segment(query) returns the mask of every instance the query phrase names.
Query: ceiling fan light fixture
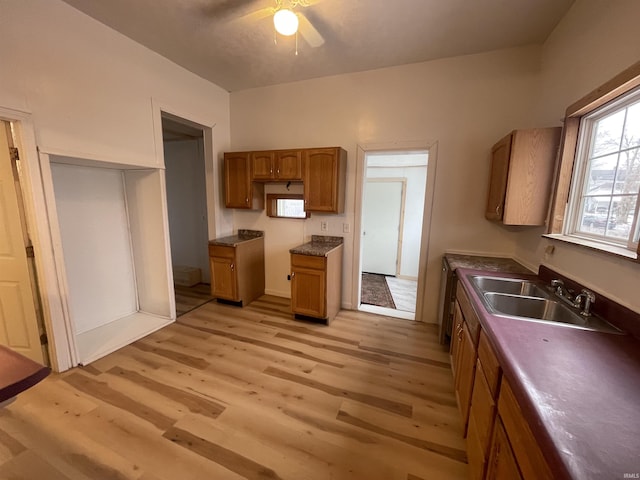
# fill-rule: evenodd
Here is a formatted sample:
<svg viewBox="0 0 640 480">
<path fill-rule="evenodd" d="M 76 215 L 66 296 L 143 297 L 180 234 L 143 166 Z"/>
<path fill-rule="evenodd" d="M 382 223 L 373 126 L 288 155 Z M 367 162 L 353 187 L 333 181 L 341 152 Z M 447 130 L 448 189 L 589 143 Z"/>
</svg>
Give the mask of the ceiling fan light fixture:
<svg viewBox="0 0 640 480">
<path fill-rule="evenodd" d="M 288 9 L 280 9 L 275 13 L 273 18 L 276 31 L 282 35 L 286 36 L 290 36 L 296 33 L 298 29 L 299 21 L 297 15 L 292 11 Z"/>
</svg>

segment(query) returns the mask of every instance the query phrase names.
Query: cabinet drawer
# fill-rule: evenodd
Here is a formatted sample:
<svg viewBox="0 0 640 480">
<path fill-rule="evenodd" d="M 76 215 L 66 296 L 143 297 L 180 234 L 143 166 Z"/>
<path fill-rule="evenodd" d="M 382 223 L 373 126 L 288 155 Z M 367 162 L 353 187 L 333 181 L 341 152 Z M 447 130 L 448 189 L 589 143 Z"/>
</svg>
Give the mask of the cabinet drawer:
<svg viewBox="0 0 640 480">
<path fill-rule="evenodd" d="M 231 246 L 213 245 L 209 245 L 209 257 L 235 258 L 235 247 Z"/>
<path fill-rule="evenodd" d="M 291 265 L 296 266 L 314 269 L 319 269 L 321 270 L 325 269 L 326 263 L 326 257 L 313 256 L 309 255 L 291 254 Z"/>
<path fill-rule="evenodd" d="M 486 380 L 493 398 L 497 398 L 501 373 L 501 368 L 485 333 L 481 330 L 478 347 L 478 356 L 482 365 Z"/>
</svg>

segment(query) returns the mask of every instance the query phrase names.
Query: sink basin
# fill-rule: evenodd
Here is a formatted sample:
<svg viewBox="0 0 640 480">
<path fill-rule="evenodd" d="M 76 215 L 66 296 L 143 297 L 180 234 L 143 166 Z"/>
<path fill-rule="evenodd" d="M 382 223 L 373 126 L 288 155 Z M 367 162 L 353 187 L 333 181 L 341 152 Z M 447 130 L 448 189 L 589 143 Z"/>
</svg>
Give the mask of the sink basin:
<svg viewBox="0 0 640 480">
<path fill-rule="evenodd" d="M 499 278 L 487 276 L 473 276 L 472 280 L 481 292 L 494 292 L 515 295 L 528 296 L 533 297 L 548 298 L 549 294 L 542 288 L 530 281 L 514 278 Z"/>
<path fill-rule="evenodd" d="M 522 296 L 491 292 L 485 292 L 483 296 L 486 305 L 492 313 L 515 318 L 551 323 L 558 323 L 590 330 L 595 330 L 612 333 L 623 333 L 601 318 L 593 315 L 588 317 L 582 316 L 558 301 L 546 298 L 538 298 L 530 296 Z"/>
</svg>

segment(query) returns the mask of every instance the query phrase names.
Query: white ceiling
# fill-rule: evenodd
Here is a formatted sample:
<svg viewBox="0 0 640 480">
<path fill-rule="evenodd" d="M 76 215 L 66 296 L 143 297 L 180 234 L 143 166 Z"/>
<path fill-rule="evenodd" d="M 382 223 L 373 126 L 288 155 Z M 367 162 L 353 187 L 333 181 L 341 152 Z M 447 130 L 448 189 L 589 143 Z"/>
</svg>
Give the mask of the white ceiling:
<svg viewBox="0 0 640 480">
<path fill-rule="evenodd" d="M 63 0 L 71 5 L 178 64 L 229 91 L 233 91 L 336 74 L 361 71 L 543 42 L 575 0 L 307 0 L 313 5 L 295 8 L 304 14 L 325 39 L 325 44 L 313 49 L 300 36 L 297 57 L 294 38 L 278 36 L 278 43 L 274 45 L 274 28 L 270 17 L 246 16 L 253 12 L 276 5 L 274 0 Z"/>
</svg>

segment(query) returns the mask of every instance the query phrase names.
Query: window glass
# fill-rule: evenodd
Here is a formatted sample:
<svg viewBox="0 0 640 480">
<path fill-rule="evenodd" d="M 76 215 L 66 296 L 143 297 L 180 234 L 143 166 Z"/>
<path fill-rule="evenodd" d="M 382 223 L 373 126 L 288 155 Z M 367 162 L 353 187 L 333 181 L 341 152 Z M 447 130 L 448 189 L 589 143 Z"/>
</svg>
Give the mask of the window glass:
<svg viewBox="0 0 640 480">
<path fill-rule="evenodd" d="M 301 199 L 288 199 L 278 198 L 276 202 L 277 217 L 300 218 L 306 218 L 306 213 L 304 210 L 304 201 Z"/>
<path fill-rule="evenodd" d="M 267 194 L 267 215 L 270 217 L 304 219 L 309 217 L 309 213 L 304 210 L 304 200 L 302 194 L 294 194 L 284 193 L 282 194 Z"/>
</svg>

